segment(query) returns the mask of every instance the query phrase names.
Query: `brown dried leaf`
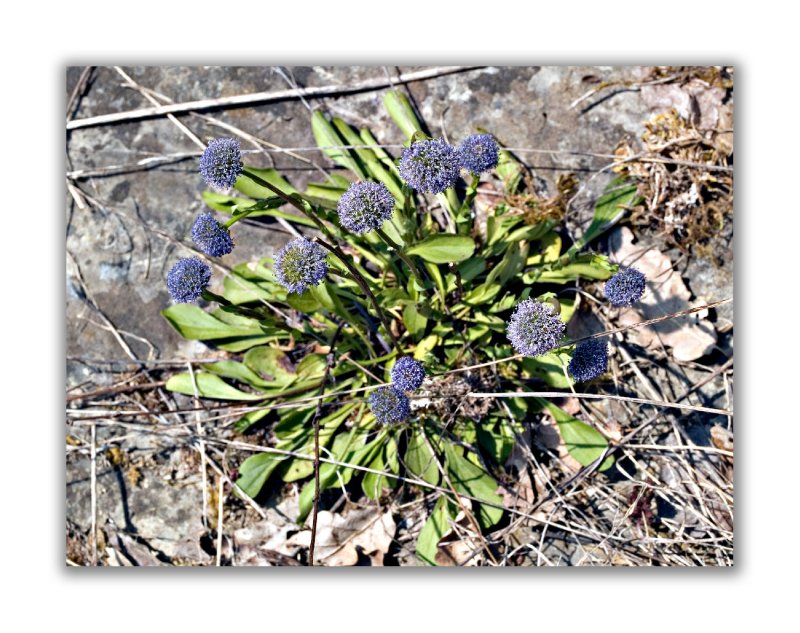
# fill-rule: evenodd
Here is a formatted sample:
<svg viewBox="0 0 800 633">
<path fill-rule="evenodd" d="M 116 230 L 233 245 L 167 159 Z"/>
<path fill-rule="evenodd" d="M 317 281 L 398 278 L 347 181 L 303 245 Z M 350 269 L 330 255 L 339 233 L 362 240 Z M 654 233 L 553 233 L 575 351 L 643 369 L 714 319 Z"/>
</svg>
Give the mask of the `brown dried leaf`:
<svg viewBox="0 0 800 633">
<path fill-rule="evenodd" d="M 374 508 L 365 508 L 351 511 L 345 516 L 324 511 L 318 513 L 315 549 L 315 564 L 323 564 L 329 566 L 351 566 L 359 563 L 359 553 L 366 555 L 374 566 L 382 566 L 384 557 L 392 542 L 396 529 L 391 510 L 379 515 Z M 303 547 L 310 547 L 311 530 L 305 530 L 288 539 L 291 544 Z"/>
<path fill-rule="evenodd" d="M 557 451 L 561 462 L 568 472 L 577 472 L 582 469 L 582 465 L 569 453 L 561 437 L 560 432 L 554 418 L 549 413 L 541 419 L 536 431 L 536 441 L 545 448 Z"/>
<path fill-rule="evenodd" d="M 271 519 L 266 519 L 250 526 L 237 529 L 233 536 L 233 549 L 237 566 L 269 566 L 277 564 L 291 564 L 290 562 L 301 548 L 288 537 L 289 532 L 296 530 L 296 526 L 290 524 L 278 525 Z"/>
<path fill-rule="evenodd" d="M 626 227 L 620 227 L 611 234 L 609 240 L 610 256 L 625 266 L 633 265 L 647 276 L 647 288 L 644 296 L 634 307 L 622 309 L 618 319 L 619 325 L 625 326 L 689 308 L 691 293 L 678 273 L 673 271 L 670 259 L 655 249 L 646 250 L 633 244 L 633 233 Z M 675 360 L 690 361 L 699 358 L 709 352 L 717 340 L 715 328 L 705 318 L 709 312 L 702 311 L 685 317 L 630 330 L 629 335 L 634 342 L 644 348 L 659 348 L 658 339 L 673 350 Z M 693 305 L 703 304 L 707 301 L 702 297 L 697 297 Z"/>
<path fill-rule="evenodd" d="M 447 543 L 440 543 L 435 557 L 435 561 L 438 566 L 477 566 L 480 558 L 474 553 L 482 548 L 471 539 L 466 539 Z"/>
<path fill-rule="evenodd" d="M 723 427 L 715 424 L 710 431 L 710 436 L 712 444 L 718 449 L 733 452 L 734 446 L 733 433 Z"/>
<path fill-rule="evenodd" d="M 665 112 L 674 108 L 683 119 L 690 122 L 697 128 L 701 130 L 715 129 L 719 118 L 719 113 L 726 91 L 717 86 L 712 86 L 702 80 L 695 78 L 690 81 L 681 85 L 676 83 L 642 86 L 641 91 L 642 98 L 651 109 L 657 112 Z"/>
<path fill-rule="evenodd" d="M 527 470 L 522 471 L 512 489 L 501 488 L 498 492 L 503 495 L 503 505 L 507 508 L 524 510 L 532 505 L 537 496 L 544 493 L 544 489 L 542 485 L 535 477 L 533 483 Z"/>
</svg>

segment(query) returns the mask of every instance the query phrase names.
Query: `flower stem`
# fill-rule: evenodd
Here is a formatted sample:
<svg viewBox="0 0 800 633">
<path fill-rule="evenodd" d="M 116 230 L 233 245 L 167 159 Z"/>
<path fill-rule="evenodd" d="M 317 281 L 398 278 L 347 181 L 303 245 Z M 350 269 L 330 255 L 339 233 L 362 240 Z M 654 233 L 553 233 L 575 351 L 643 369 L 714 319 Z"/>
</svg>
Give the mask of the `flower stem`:
<svg viewBox="0 0 800 633">
<path fill-rule="evenodd" d="M 244 219 L 257 209 L 253 209 L 251 210 L 244 211 L 238 214 L 233 216 L 230 220 L 223 224 L 222 223 L 223 228 L 229 229 L 237 222 Z"/>
<path fill-rule="evenodd" d="M 393 240 L 380 228 L 375 231 L 387 245 L 395 251 L 404 263 L 408 266 L 412 273 L 417 279 L 421 285 L 424 283 L 424 279 L 410 257 L 405 253 L 401 246 Z"/>
<path fill-rule="evenodd" d="M 342 250 L 336 244 L 336 239 L 330 230 L 315 213 L 312 206 L 299 196 L 293 196 L 289 195 L 270 183 L 245 169 L 241 173 L 255 183 L 268 189 L 296 208 L 313 221 L 322 233 L 334 243 L 329 243 L 318 237 L 313 239 L 336 256 L 343 264 L 369 300 L 388 335 L 392 338 L 393 344 L 398 347 L 399 342 L 393 333 L 386 318 L 369 286 L 366 281 L 349 260 Z"/>
<path fill-rule="evenodd" d="M 350 274 L 369 300 L 388 335 L 392 338 L 393 343 L 397 348 L 399 342 L 390 328 L 389 324 L 374 295 L 365 281 L 338 246 L 330 244 L 318 236 L 312 239 L 318 243 L 336 256 L 347 269 Z"/>
</svg>

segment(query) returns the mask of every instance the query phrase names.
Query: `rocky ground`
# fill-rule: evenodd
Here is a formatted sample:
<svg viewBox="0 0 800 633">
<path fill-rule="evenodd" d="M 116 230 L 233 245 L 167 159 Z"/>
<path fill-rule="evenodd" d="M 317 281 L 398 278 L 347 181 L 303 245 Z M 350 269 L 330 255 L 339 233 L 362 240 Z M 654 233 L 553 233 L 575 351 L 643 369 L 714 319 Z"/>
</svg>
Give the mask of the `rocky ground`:
<svg viewBox="0 0 800 633">
<path fill-rule="evenodd" d="M 175 260 L 188 254 L 190 225 L 203 207 L 197 165 L 202 143 L 221 135 L 242 137 L 243 148 L 257 150 L 247 162 L 276 167 L 298 188 L 337 169 L 314 147 L 309 110 L 321 108 L 354 124 L 370 126 L 381 144 L 398 145 L 404 140 L 381 106 L 383 93 L 404 74 L 428 75 L 404 84 L 432 133 L 457 141 L 481 127 L 492 133 L 530 167 L 542 192 L 554 192 L 557 176 L 572 171 L 581 185 L 567 216 L 567 228 L 579 235 L 598 195 L 614 174 L 610 167 L 615 152 L 663 151 L 656 140 L 644 141 L 654 116 L 672 111 L 692 129 L 714 129 L 714 150 L 723 155 L 732 135 L 732 92 L 719 77 L 676 69 L 659 73 L 640 67 L 492 67 L 447 69 L 376 67 L 219 68 L 215 67 L 67 68 L 68 125 L 66 149 L 67 350 L 66 509 L 68 564 L 142 565 L 177 564 L 298 564 L 305 544 L 291 518 L 297 499 L 277 485 L 252 504 L 230 495 L 217 474 L 232 467 L 228 453 L 209 451 L 205 459 L 179 430 L 203 420 L 175 412 L 193 401 L 178 399 L 161 387 L 172 369 L 186 370 L 187 361 L 219 355 L 201 344 L 183 341 L 159 313 L 171 303 L 163 280 Z M 665 186 L 691 167 L 671 163 L 662 180 L 652 171 L 635 175 L 658 182 L 629 227 L 608 236 L 605 245 L 621 259 L 648 253 L 652 266 L 671 268 L 669 296 L 687 305 L 733 297 L 732 214 L 723 207 L 713 236 L 686 238 L 679 211 L 703 205 L 680 197 L 692 194 L 691 172 L 677 191 Z M 731 409 L 733 308 L 731 303 L 712 312 L 691 331 L 665 332 L 630 341 L 627 365 L 651 348 L 653 361 L 638 365 L 652 397 L 678 398 L 688 385 L 698 385 L 698 404 Z M 675 442 L 689 442 L 714 449 L 668 463 L 649 453 L 642 466 L 672 487 L 661 503 L 677 508 L 708 481 L 727 491 L 724 475 L 732 467 L 721 452 L 733 447 L 730 419 L 696 416 L 675 428 Z M 511 526 L 504 528 L 519 554 L 518 564 L 650 564 L 638 554 L 586 550 L 557 536 Z M 389 515 L 349 513 L 346 517 L 369 533 L 369 521 L 391 522 L 396 538 L 389 543 L 363 542 L 356 559 L 363 564 L 414 564 L 413 537 L 424 519 L 424 504 L 410 501 L 405 509 Z M 254 222 L 237 234 L 237 249 L 221 261 L 226 266 L 272 254 L 288 237 L 277 222 Z M 261 92 L 286 94 L 282 98 L 233 107 L 211 103 L 191 111 L 97 124 L 92 118 L 170 103 L 220 99 Z M 642 492 L 633 483 L 627 492 L 608 483 L 593 492 L 600 501 L 594 512 L 603 517 L 638 506 Z M 690 553 L 671 553 L 656 564 L 697 564 Z M 332 542 L 341 526 L 336 512 L 324 517 Z M 636 418 L 637 411 L 603 410 L 604 419 Z M 702 514 L 730 522 L 722 503 Z M 683 353 L 679 372 L 662 362 L 669 356 Z M 154 418 L 174 431 L 150 432 L 146 427 Z M 318 89 L 321 94 L 298 97 L 296 88 Z M 658 512 L 658 498 L 644 504 Z M 658 214 L 671 208 L 670 222 Z M 685 164 L 698 159 L 686 153 Z M 353 564 L 346 556 L 337 564 Z"/>
</svg>

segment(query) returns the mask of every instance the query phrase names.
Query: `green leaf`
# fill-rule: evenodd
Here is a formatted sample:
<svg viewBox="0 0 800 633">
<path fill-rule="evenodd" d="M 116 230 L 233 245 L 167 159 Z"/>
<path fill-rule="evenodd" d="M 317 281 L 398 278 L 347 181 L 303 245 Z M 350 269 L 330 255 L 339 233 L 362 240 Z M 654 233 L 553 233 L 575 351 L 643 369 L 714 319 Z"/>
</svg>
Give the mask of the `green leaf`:
<svg viewBox="0 0 800 633">
<path fill-rule="evenodd" d="M 538 273 L 534 272 L 529 279 L 528 275 L 523 276 L 523 280 L 527 283 L 537 282 L 542 283 L 552 283 L 563 284 L 581 278 L 597 280 L 605 280 L 611 277 L 617 269 L 616 265 L 610 263 L 605 256 L 588 253 L 577 256 L 575 261 L 562 267 L 551 270 L 543 270 Z"/>
<path fill-rule="evenodd" d="M 441 272 L 437 264 L 426 261 L 424 263 L 425 269 L 433 280 L 437 288 L 440 295 L 444 300 L 447 296 L 447 292 Z"/>
<path fill-rule="evenodd" d="M 242 175 L 237 178 L 234 188 L 245 195 L 255 199 L 267 199 L 275 196 L 275 192 L 256 183 L 246 176 Z M 288 195 L 296 193 L 298 191 L 274 169 L 271 168 L 263 169 L 247 167 L 247 170 L 263 180 L 271 184 Z"/>
<path fill-rule="evenodd" d="M 309 353 L 300 360 L 296 367 L 297 378 L 304 381 L 322 378 L 327 366 L 327 359 L 326 354 L 318 353 Z"/>
<path fill-rule="evenodd" d="M 320 309 L 322 306 L 321 304 L 310 288 L 301 294 L 295 293 L 287 293 L 286 303 L 294 309 L 305 314 L 312 314 Z"/>
<path fill-rule="evenodd" d="M 521 299 L 514 293 L 506 293 L 501 300 L 495 301 L 489 309 L 489 313 L 497 313 L 506 311 L 512 309 Z"/>
<path fill-rule="evenodd" d="M 260 300 L 273 301 L 282 299 L 286 293 L 282 288 L 276 291 L 275 285 L 270 282 L 262 280 L 257 282 L 246 279 L 235 273 L 226 277 L 223 281 L 223 294 L 228 301 L 235 305 L 239 305 Z M 217 318 L 230 322 L 226 319 L 216 314 Z"/>
<path fill-rule="evenodd" d="M 309 289 L 312 295 L 325 309 L 331 310 L 335 310 L 337 306 L 336 295 L 337 286 L 332 285 L 330 281 L 326 280 L 322 284 L 313 286 Z"/>
<path fill-rule="evenodd" d="M 503 207 L 496 207 L 494 214 L 488 216 L 486 225 L 487 235 L 487 245 L 494 245 L 501 241 L 511 228 L 523 221 L 520 215 L 511 215 L 501 212 Z M 526 225 L 521 228 L 526 230 L 533 227 Z M 499 244 L 500 251 L 503 247 L 503 244 Z"/>
<path fill-rule="evenodd" d="M 235 216 L 246 213 L 250 216 L 256 217 L 266 215 L 275 215 L 273 210 L 279 207 L 284 203 L 283 199 L 278 196 L 274 196 L 259 200 L 255 202 L 250 198 L 229 196 L 210 191 L 206 191 L 201 194 L 206 205 L 215 210 Z"/>
<path fill-rule="evenodd" d="M 263 346 L 251 349 L 243 356 L 244 363 L 251 369 L 259 374 L 272 385 L 285 387 L 293 383 L 297 377 L 297 371 L 289 357 L 282 351 L 271 347 Z"/>
<path fill-rule="evenodd" d="M 557 261 L 561 253 L 562 241 L 561 237 L 556 232 L 550 232 L 543 236 L 539 241 L 539 252 L 529 257 L 526 262 L 527 266 L 540 265 Z"/>
<path fill-rule="evenodd" d="M 416 543 L 416 554 L 419 559 L 431 565 L 436 565 L 435 560 L 439 542 L 450 529 L 450 522 L 453 517 L 451 510 L 451 504 L 445 496 L 440 496 L 430 516 L 421 530 Z"/>
<path fill-rule="evenodd" d="M 527 357 L 522 360 L 522 366 L 524 371 L 531 377 L 541 380 L 553 388 L 562 389 L 567 389 L 572 385 L 572 381 L 565 374 L 564 367 L 557 352 L 550 352 L 536 357 Z"/>
<path fill-rule="evenodd" d="M 405 464 L 408 470 L 417 477 L 433 485 L 438 485 L 440 475 L 436 462 L 436 458 L 424 438 L 421 429 L 414 427 L 409 438 L 405 455 Z"/>
<path fill-rule="evenodd" d="M 508 280 L 517 275 L 524 265 L 527 258 L 529 247 L 529 242 L 524 241 L 509 241 L 509 246 L 503 258 L 489 273 L 484 283 L 489 286 L 497 279 L 502 287 Z"/>
<path fill-rule="evenodd" d="M 552 220 L 546 220 L 534 225 L 527 225 L 514 230 L 503 240 L 508 243 L 514 243 L 523 240 L 532 241 L 537 240 L 545 235 L 555 226 L 556 222 Z"/>
<path fill-rule="evenodd" d="M 499 161 L 496 170 L 498 174 L 502 178 L 504 186 L 506 192 L 511 194 L 516 193 L 522 178 L 523 170 L 523 166 L 517 161 L 513 157 L 509 152 L 501 148 L 499 151 Z"/>
<path fill-rule="evenodd" d="M 382 446 L 387 433 L 381 432 L 370 444 L 362 445 L 366 438 L 366 433 L 362 432 L 355 436 L 356 428 L 350 434 L 337 436 L 331 451 L 335 459 L 348 464 L 361 465 L 371 461 Z M 326 463 L 320 466 L 320 490 L 348 483 L 354 474 L 354 469 Z M 299 521 L 303 521 L 312 508 L 314 493 L 314 481 L 312 480 L 303 487 L 299 496 Z"/>
<path fill-rule="evenodd" d="M 552 414 L 558 425 L 561 436 L 569 453 L 583 466 L 587 466 L 599 459 L 608 446 L 608 442 L 602 434 L 591 426 L 573 417 L 547 400 L 536 398 L 540 403 Z M 614 462 L 613 456 L 608 456 L 598 470 L 603 471 L 609 468 Z"/>
<path fill-rule="evenodd" d="M 501 289 L 501 286 L 496 284 L 490 285 L 484 283 L 474 288 L 463 297 L 463 302 L 470 305 L 478 305 L 492 301 L 497 295 Z"/>
<path fill-rule="evenodd" d="M 285 460 L 284 456 L 275 454 L 265 453 L 258 453 L 247 458 L 239 467 L 239 476 L 236 483 L 245 493 L 251 497 L 257 496 L 271 473 Z"/>
<path fill-rule="evenodd" d="M 515 443 L 515 438 L 506 425 L 502 421 L 495 424 L 481 425 L 477 426 L 476 431 L 478 443 L 484 450 L 490 454 L 496 464 L 500 465 L 504 464 L 510 453 Z"/>
<path fill-rule="evenodd" d="M 458 270 L 462 278 L 462 283 L 468 283 L 474 279 L 486 269 L 486 259 L 479 257 L 473 257 L 466 260 L 458 265 Z"/>
<path fill-rule="evenodd" d="M 407 304 L 403 311 L 403 321 L 407 329 L 415 340 L 419 339 L 423 335 L 427 325 L 427 318 L 420 313 L 414 304 Z"/>
<path fill-rule="evenodd" d="M 309 184 L 305 192 L 306 197 L 313 198 L 318 201 L 328 201 L 334 203 L 330 208 L 335 208 L 335 207 L 342 195 L 347 190 L 347 186 L 343 188 L 337 185 L 314 183 L 309 183 Z"/>
<path fill-rule="evenodd" d="M 362 128 L 360 133 L 364 144 L 373 145 L 372 150 L 384 166 L 396 178 L 397 182 L 401 182 L 401 179 L 398 168 L 394 161 L 383 148 L 368 128 Z M 402 196 L 397 200 L 402 200 L 404 196 Z"/>
<path fill-rule="evenodd" d="M 256 336 L 264 333 L 258 322 L 252 319 L 246 319 L 251 324 L 235 326 L 225 323 L 207 313 L 196 305 L 188 304 L 176 304 L 162 311 L 162 314 L 167 320 L 178 332 L 183 337 L 190 340 L 208 340 L 241 336 Z"/>
<path fill-rule="evenodd" d="M 407 138 L 411 138 L 415 133 L 422 131 L 422 125 L 417 117 L 411 104 L 405 94 L 396 90 L 388 90 L 384 96 L 384 104 L 390 116 L 395 123 L 401 130 Z"/>
<path fill-rule="evenodd" d="M 429 262 L 440 264 L 463 261 L 470 257 L 474 251 L 476 246 L 474 241 L 471 237 L 446 234 L 435 234 L 425 239 L 421 242 L 411 247 L 406 251 L 410 255 L 417 255 Z"/>
<path fill-rule="evenodd" d="M 289 439 L 303 434 L 303 432 L 308 430 L 311 421 L 315 412 L 315 408 L 309 407 L 308 408 L 286 409 L 279 409 L 280 420 L 273 429 L 276 436 L 281 439 Z"/>
<path fill-rule="evenodd" d="M 391 487 L 395 480 L 388 478 L 385 476 L 370 472 L 365 474 L 362 483 L 362 489 L 367 496 L 373 500 L 379 498 L 382 493 L 384 487 Z M 388 467 L 391 471 L 390 465 L 397 462 L 397 444 L 393 437 L 389 437 L 382 449 L 368 467 L 380 471 L 386 471 Z"/>
<path fill-rule="evenodd" d="M 498 486 L 497 482 L 486 472 L 463 457 L 460 453 L 461 449 L 446 441 L 443 444 L 446 460 L 446 466 L 449 478 L 457 491 L 497 505 L 502 506 L 502 497 L 494 492 Z M 503 512 L 502 507 L 494 507 L 480 503 L 478 509 L 478 521 L 482 527 L 488 528 L 496 524 L 502 518 Z"/>
<path fill-rule="evenodd" d="M 269 335 L 271 336 L 264 336 L 242 337 L 231 339 L 220 339 L 214 344 L 221 350 L 232 352 L 241 352 L 256 346 L 263 345 L 279 339 L 279 336 Z"/>
<path fill-rule="evenodd" d="M 402 188 L 391 172 L 386 169 L 373 150 L 369 148 L 358 147 L 353 150 L 356 155 L 361 161 L 369 173 L 368 175 L 372 178 L 383 183 L 388 189 L 396 201 L 402 201 L 403 197 Z M 333 117 L 333 125 L 348 145 L 358 146 L 363 144 L 363 141 L 357 132 L 341 119 Z"/>
<path fill-rule="evenodd" d="M 437 345 L 439 341 L 439 336 L 432 334 L 423 339 L 417 346 L 413 355 L 416 360 L 425 361 L 427 356 Z"/>
<path fill-rule="evenodd" d="M 563 322 L 568 323 L 576 311 L 577 305 L 576 296 L 574 295 L 570 297 L 563 297 L 559 300 L 561 308 L 560 314 L 560 318 Z"/>
<path fill-rule="evenodd" d="M 234 427 L 237 432 L 242 433 L 268 415 L 270 412 L 270 408 L 264 408 L 254 411 L 249 411 L 244 415 L 235 423 Z"/>
<path fill-rule="evenodd" d="M 313 134 L 318 146 L 326 154 L 336 163 L 357 174 L 360 179 L 367 179 L 367 174 L 364 169 L 351 150 L 340 148 L 347 144 L 321 111 L 314 110 L 311 121 Z"/>
<path fill-rule="evenodd" d="M 351 404 L 319 420 L 320 428 L 320 447 L 326 447 L 341 425 L 347 418 L 350 413 L 357 405 Z M 302 417 L 304 423 L 301 427 L 297 428 L 295 434 L 285 436 L 294 440 L 294 445 L 291 450 L 298 453 L 313 456 L 314 452 L 313 435 L 313 427 L 309 422 L 313 418 L 313 414 L 310 418 Z M 284 482 L 290 482 L 305 478 L 313 474 L 313 461 L 305 459 L 295 458 L 290 461 L 286 467 L 281 469 L 281 476 Z"/>
<path fill-rule="evenodd" d="M 235 361 L 225 360 L 203 365 L 204 369 L 219 376 L 234 379 L 249 384 L 254 387 L 259 388 L 271 388 L 272 384 L 264 380 L 244 364 Z"/>
<path fill-rule="evenodd" d="M 197 386 L 197 396 L 225 400 L 253 401 L 264 399 L 264 394 L 252 394 L 241 391 L 229 385 L 216 375 L 202 372 L 194 372 L 195 382 L 193 383 L 191 374 L 187 372 L 174 375 L 167 381 L 166 388 L 171 391 L 195 396 L 194 383 Z"/>
<path fill-rule="evenodd" d="M 623 177 L 613 179 L 605 188 L 603 195 L 599 198 L 596 204 L 592 221 L 586 231 L 568 251 L 570 256 L 576 253 L 594 239 L 610 228 L 619 221 L 629 207 L 634 206 L 638 197 L 636 184 L 629 182 Z"/>
</svg>

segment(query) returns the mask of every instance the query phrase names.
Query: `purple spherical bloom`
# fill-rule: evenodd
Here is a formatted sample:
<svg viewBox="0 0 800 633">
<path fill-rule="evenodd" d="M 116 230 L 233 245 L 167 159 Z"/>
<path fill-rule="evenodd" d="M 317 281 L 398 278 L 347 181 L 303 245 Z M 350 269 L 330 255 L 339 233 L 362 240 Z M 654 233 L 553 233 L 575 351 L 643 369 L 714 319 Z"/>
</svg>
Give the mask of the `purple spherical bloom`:
<svg viewBox="0 0 800 633">
<path fill-rule="evenodd" d="M 433 193 L 440 193 L 454 185 L 460 174 L 459 156 L 455 149 L 442 139 L 417 141 L 404 151 L 399 164 L 399 169 L 402 179 L 412 188 L 418 191 Z"/>
<path fill-rule="evenodd" d="M 627 268 L 619 271 L 606 282 L 604 289 L 604 294 L 613 306 L 628 306 L 638 301 L 643 295 L 645 288 L 646 279 L 645 275 L 635 268 Z"/>
<path fill-rule="evenodd" d="M 210 141 L 200 160 L 200 172 L 206 183 L 224 189 L 231 187 L 235 184 L 238 175 L 242 172 L 243 166 L 239 141 L 232 138 L 219 138 Z"/>
<path fill-rule="evenodd" d="M 226 228 L 216 221 L 212 213 L 208 212 L 203 212 L 197 218 L 192 228 L 191 234 L 192 239 L 199 249 L 209 256 L 220 257 L 229 253 L 233 250 L 233 242 L 230 233 Z"/>
<path fill-rule="evenodd" d="M 507 336 L 516 352 L 528 356 L 539 356 L 556 347 L 561 339 L 566 325 L 553 310 L 552 305 L 539 302 L 533 299 L 527 299 L 518 304 L 507 325 Z"/>
<path fill-rule="evenodd" d="M 404 392 L 409 392 L 417 390 L 422 384 L 426 374 L 424 367 L 420 362 L 410 357 L 402 357 L 396 362 L 391 371 L 391 378 L 394 387 Z"/>
<path fill-rule="evenodd" d="M 494 168 L 499 163 L 499 147 L 497 142 L 494 137 L 488 134 L 475 134 L 466 138 L 457 149 L 458 154 L 461 167 L 466 169 L 476 175 Z"/>
<path fill-rule="evenodd" d="M 370 408 L 378 423 L 383 425 L 400 423 L 410 417 L 410 403 L 408 397 L 401 391 L 393 387 L 380 387 L 372 392 L 368 397 L 368 401 Z"/>
<path fill-rule="evenodd" d="M 326 252 L 320 245 L 305 238 L 298 238 L 285 245 L 278 253 L 275 258 L 275 274 L 278 282 L 291 292 L 298 293 L 303 293 L 308 286 L 320 284 L 327 272 Z"/>
<path fill-rule="evenodd" d="M 362 234 L 380 228 L 386 220 L 391 218 L 395 202 L 393 197 L 386 186 L 382 183 L 372 182 L 353 183 L 341 197 L 338 204 L 338 212 L 341 225 L 346 229 L 357 234 Z"/>
<path fill-rule="evenodd" d="M 604 339 L 595 338 L 578 343 L 574 351 L 571 359 L 568 365 L 568 372 L 573 377 L 576 382 L 583 382 L 591 380 L 606 372 L 608 367 L 608 350 L 607 341 Z"/>
<path fill-rule="evenodd" d="M 194 302 L 200 297 L 210 281 L 211 275 L 211 270 L 207 263 L 195 257 L 180 259 L 172 268 L 167 275 L 167 286 L 173 300 L 182 303 Z"/>
</svg>

